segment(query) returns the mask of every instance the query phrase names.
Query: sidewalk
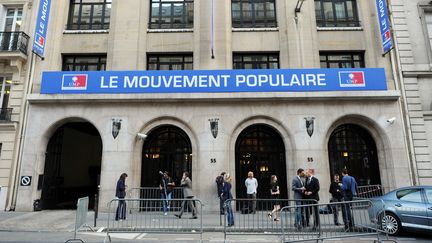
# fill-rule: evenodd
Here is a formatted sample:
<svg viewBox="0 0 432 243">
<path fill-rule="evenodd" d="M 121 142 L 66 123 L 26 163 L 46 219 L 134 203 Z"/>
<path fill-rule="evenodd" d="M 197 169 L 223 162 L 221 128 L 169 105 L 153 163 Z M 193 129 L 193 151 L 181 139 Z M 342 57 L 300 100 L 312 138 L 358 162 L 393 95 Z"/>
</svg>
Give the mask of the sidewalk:
<svg viewBox="0 0 432 243">
<path fill-rule="evenodd" d="M 45 210 L 44 211 L 34 212 L 0 212 L 0 231 L 16 231 L 23 232 L 30 231 L 49 232 L 70 231 L 74 231 L 75 224 L 76 210 Z M 203 226 L 206 231 L 215 232 L 213 231 L 223 232 L 223 221 L 217 213 L 203 215 Z M 89 226 L 93 227 L 97 230 L 102 227 L 107 228 L 108 213 L 99 213 L 98 218 L 96 223 L 96 227 L 94 227 L 94 212 L 90 211 L 88 214 L 86 224 Z M 175 220 L 174 212 L 166 216 Z"/>
<path fill-rule="evenodd" d="M 72 237 L 75 225 L 75 211 L 71 210 L 46 210 L 38 212 L 0 212 L 0 242 L 42 242 L 46 243 L 55 242 L 64 242 Z M 115 233 L 111 234 L 112 242 L 199 242 L 200 236 L 198 235 L 167 233 L 148 234 L 139 233 Z M 95 232 L 92 232 L 83 227 L 78 234 L 78 238 L 85 239 L 85 242 L 103 242 L 106 235 L 102 230 L 106 227 L 108 214 L 100 212 L 96 227 L 94 227 L 94 212 L 89 212 L 86 223 L 87 225 L 92 227 Z M 203 216 L 203 227 L 205 232 L 203 235 L 203 242 L 224 242 L 223 226 L 220 226 L 220 219 L 217 213 L 209 214 Z M 258 235 L 227 235 L 228 242 L 280 242 L 279 236 L 275 235 L 262 234 Z M 327 240 L 325 242 L 338 243 L 336 242 L 353 243 L 374 242 L 375 237 L 358 237 L 354 238 Z M 429 239 L 418 239 L 403 237 L 391 239 L 396 239 L 398 243 L 425 242 L 429 242 Z M 174 215 L 169 215 L 165 217 L 174 217 Z"/>
</svg>

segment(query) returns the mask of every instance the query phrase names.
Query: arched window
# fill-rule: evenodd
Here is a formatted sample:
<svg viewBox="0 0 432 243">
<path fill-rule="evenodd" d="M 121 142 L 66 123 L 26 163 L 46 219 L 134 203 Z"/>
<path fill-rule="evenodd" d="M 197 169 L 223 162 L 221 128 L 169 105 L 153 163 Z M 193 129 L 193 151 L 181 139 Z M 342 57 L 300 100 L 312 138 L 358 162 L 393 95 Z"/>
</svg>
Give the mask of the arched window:
<svg viewBox="0 0 432 243">
<path fill-rule="evenodd" d="M 159 186 L 160 178 L 159 171 L 167 171 L 174 180 L 177 186 L 178 184 L 179 186 L 183 171 L 188 171 L 192 174 L 192 149 L 190 140 L 187 134 L 181 129 L 175 126 L 169 125 L 165 125 L 157 128 L 149 133 L 144 143 L 142 158 L 142 169 L 141 186 L 146 187 L 152 187 Z"/>
<path fill-rule="evenodd" d="M 381 184 L 376 144 L 374 140 L 368 131 L 358 125 L 350 124 L 345 124 L 336 128 L 331 135 L 328 144 L 329 159 L 330 165 L 331 176 L 336 173 L 340 174 L 341 170 L 346 167 L 349 171 L 349 174 L 355 177 L 359 185 L 366 185 Z"/>
<path fill-rule="evenodd" d="M 252 171 L 259 184 L 257 198 L 270 198 L 270 178 L 273 174 L 277 175 L 281 192 L 280 198 L 288 198 L 287 187 L 285 152 L 285 147 L 282 138 L 278 132 L 268 125 L 260 124 L 249 126 L 241 132 L 236 142 L 236 190 L 237 198 L 246 198 L 245 180 L 249 171 Z"/>
</svg>

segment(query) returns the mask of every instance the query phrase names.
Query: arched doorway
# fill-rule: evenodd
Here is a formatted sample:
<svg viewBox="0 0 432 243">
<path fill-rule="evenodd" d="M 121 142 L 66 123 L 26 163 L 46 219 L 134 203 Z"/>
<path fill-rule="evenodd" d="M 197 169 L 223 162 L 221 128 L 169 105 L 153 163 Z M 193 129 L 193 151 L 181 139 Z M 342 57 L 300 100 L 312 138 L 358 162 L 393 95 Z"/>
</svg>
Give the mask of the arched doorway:
<svg viewBox="0 0 432 243">
<path fill-rule="evenodd" d="M 72 209 L 76 208 L 77 198 L 89 196 L 90 200 L 89 208 L 93 208 L 94 200 L 94 196 L 98 190 L 100 176 L 102 152 L 102 141 L 99 133 L 93 125 L 87 122 L 71 122 L 63 125 L 57 129 L 50 139 L 47 146 L 44 173 L 39 179 L 39 186 L 42 190 L 41 200 L 43 209 Z"/>
<path fill-rule="evenodd" d="M 328 144 L 328 148 L 331 176 L 336 173 L 340 174 L 341 170 L 346 167 L 349 171 L 349 174 L 356 178 L 358 185 L 366 185 L 381 184 L 379 167 L 376 144 L 373 138 L 368 131 L 360 126 L 353 124 L 343 124 L 336 128 L 331 135 Z"/>
<path fill-rule="evenodd" d="M 259 184 L 257 194 L 257 198 L 265 199 L 270 198 L 270 179 L 272 174 L 277 175 L 280 187 L 281 198 L 288 198 L 286 169 L 285 148 L 284 143 L 280 134 L 276 130 L 269 126 L 264 124 L 256 124 L 248 127 L 241 132 L 237 139 L 235 148 L 236 170 L 236 198 L 246 198 L 245 180 L 249 171 L 252 171 Z"/>
<path fill-rule="evenodd" d="M 149 133 L 143 145 L 142 162 L 141 185 L 143 187 L 156 187 L 159 185 L 160 179 L 159 171 L 168 171 L 169 175 L 174 179 L 176 185 L 180 185 L 180 181 L 182 177 L 182 173 L 186 171 L 190 172 L 192 177 L 192 149 L 191 142 L 187 134 L 181 129 L 172 125 L 164 125 L 159 127 L 158 127 Z"/>
</svg>

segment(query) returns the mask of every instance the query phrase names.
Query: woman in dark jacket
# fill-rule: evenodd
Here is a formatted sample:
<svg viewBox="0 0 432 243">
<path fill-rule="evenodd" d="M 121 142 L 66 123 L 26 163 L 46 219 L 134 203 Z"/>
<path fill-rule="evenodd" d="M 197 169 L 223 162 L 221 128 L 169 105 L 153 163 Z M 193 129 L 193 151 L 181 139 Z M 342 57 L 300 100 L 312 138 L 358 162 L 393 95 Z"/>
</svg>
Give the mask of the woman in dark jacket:
<svg viewBox="0 0 432 243">
<path fill-rule="evenodd" d="M 124 199 L 126 195 L 126 187 L 125 182 L 128 175 L 126 173 L 122 173 L 118 181 L 117 180 L 116 192 L 116 196 L 119 200 L 118 202 L 118 206 L 116 211 L 116 215 L 115 219 L 116 221 L 121 220 L 125 220 L 126 218 L 126 203 Z"/>
<path fill-rule="evenodd" d="M 229 201 L 233 199 L 231 191 L 231 178 L 229 174 L 225 174 L 225 179 L 223 184 L 221 197 L 225 203 L 226 212 L 228 224 L 228 227 L 230 227 L 234 225 L 234 219 L 232 210 L 231 201 Z"/>
</svg>

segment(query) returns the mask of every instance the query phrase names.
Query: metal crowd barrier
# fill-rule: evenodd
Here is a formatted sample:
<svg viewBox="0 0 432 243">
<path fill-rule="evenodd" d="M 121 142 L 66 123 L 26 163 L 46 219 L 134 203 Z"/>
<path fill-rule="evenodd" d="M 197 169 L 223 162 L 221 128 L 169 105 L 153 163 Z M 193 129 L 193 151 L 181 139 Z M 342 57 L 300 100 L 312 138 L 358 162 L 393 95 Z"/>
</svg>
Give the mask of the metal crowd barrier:
<svg viewBox="0 0 432 243">
<path fill-rule="evenodd" d="M 130 189 L 128 194 L 128 198 L 147 199 L 161 199 L 161 190 L 157 187 L 137 187 L 139 188 L 134 188 Z M 171 196 L 172 199 L 182 199 L 184 198 L 183 193 L 183 188 L 179 187 L 173 189 Z M 150 205 L 156 201 L 145 201 L 147 202 L 142 202 L 144 203 L 143 207 L 153 207 L 156 205 Z M 178 207 L 180 206 L 179 204 Z"/>
<path fill-rule="evenodd" d="M 74 238 L 68 240 L 64 243 L 71 242 L 80 242 L 84 243 L 84 241 L 80 239 L 77 239 L 76 234 L 77 236 L 77 232 L 81 227 L 86 226 L 92 230 L 93 231 L 91 227 L 86 225 L 86 222 L 88 211 L 89 197 L 85 197 L 83 198 L 79 198 L 77 202 L 76 219 L 75 223 Z"/>
<path fill-rule="evenodd" d="M 111 241 L 110 233 L 129 233 L 133 232 L 140 233 L 161 233 L 190 234 L 200 234 L 201 240 L 202 241 L 203 228 L 202 217 L 202 202 L 198 199 L 175 199 L 169 200 L 169 208 L 166 216 L 164 213 L 162 204 L 167 202 L 163 199 L 113 199 L 108 203 L 108 219 L 106 231 L 105 243 L 107 239 Z M 123 210 L 117 206 L 121 200 L 123 200 L 126 204 L 126 209 L 122 209 L 126 212 L 126 219 L 115 220 L 117 210 Z M 188 209 L 188 200 L 193 202 L 197 211 L 197 218 L 192 218 L 192 213 L 190 209 Z M 185 211 L 180 219 L 174 215 L 178 214 L 184 201 Z"/>
<path fill-rule="evenodd" d="M 242 235 L 247 234 L 251 235 L 258 234 L 264 234 L 278 235 L 282 234 L 281 227 L 280 211 L 270 217 L 269 214 L 273 209 L 275 204 L 280 205 L 280 209 L 297 204 L 304 204 L 308 203 L 312 204 L 318 202 L 315 200 L 299 200 L 277 199 L 233 199 L 231 200 L 227 200 L 224 205 L 225 209 L 224 232 L 224 238 L 226 242 L 227 235 Z M 227 220 L 227 208 L 230 204 L 233 212 L 234 224 L 235 225 L 229 226 Z M 256 211 L 253 213 L 251 209 L 254 202 L 256 206 Z"/>
<path fill-rule="evenodd" d="M 160 187 L 138 187 L 136 188 L 132 188 L 129 190 L 128 197 L 131 198 L 152 199 L 160 199 L 161 197 L 161 192 L 159 188 Z M 182 199 L 183 197 L 183 188 L 179 187 L 175 187 L 174 189 L 173 187 L 172 198 L 175 199 Z"/>
<path fill-rule="evenodd" d="M 373 219 L 370 209 L 374 206 L 370 200 L 356 200 L 358 201 L 340 202 L 305 205 L 295 205 L 282 208 L 281 213 L 282 242 L 319 241 L 330 239 L 337 239 L 364 236 L 376 236 L 378 241 L 380 241 L 380 235 L 381 231 L 377 221 Z M 304 219 L 306 211 L 310 212 L 309 226 L 304 222 L 299 226 L 295 224 L 295 215 L 296 209 L 301 211 Z M 344 225 L 343 217 L 352 219 L 351 223 Z M 335 218 L 334 212 L 337 212 L 337 218 Z"/>
<path fill-rule="evenodd" d="M 358 186 L 357 189 L 357 197 L 366 199 L 376 197 L 381 196 L 385 194 L 384 189 L 381 185 L 378 184 L 376 185 Z"/>
</svg>

